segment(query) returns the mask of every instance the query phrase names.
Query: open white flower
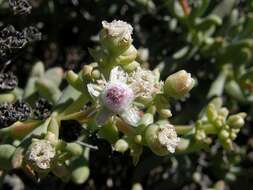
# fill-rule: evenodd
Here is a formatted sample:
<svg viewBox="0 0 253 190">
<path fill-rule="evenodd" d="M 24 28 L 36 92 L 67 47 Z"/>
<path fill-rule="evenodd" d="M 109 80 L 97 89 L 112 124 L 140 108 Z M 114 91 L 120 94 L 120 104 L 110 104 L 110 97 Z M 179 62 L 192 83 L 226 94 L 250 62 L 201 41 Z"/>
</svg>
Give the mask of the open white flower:
<svg viewBox="0 0 253 190">
<path fill-rule="evenodd" d="M 155 93 L 160 92 L 160 84 L 152 72 L 144 69 L 138 68 L 130 75 L 122 70 L 121 67 L 117 66 L 111 70 L 109 81 L 101 80 L 97 81 L 98 84 L 87 84 L 88 91 L 95 99 L 99 100 L 99 103 L 102 107 L 97 117 L 97 121 L 100 125 L 106 122 L 108 118 L 116 114 L 120 116 L 124 121 L 133 126 L 136 126 L 140 118 L 138 110 L 133 105 L 134 100 L 138 97 L 146 97 L 150 98 Z"/>
<path fill-rule="evenodd" d="M 107 30 L 109 36 L 114 37 L 116 37 L 120 39 L 120 41 L 125 41 L 131 43 L 132 43 L 133 39 L 132 38 L 133 27 L 131 25 L 126 22 L 119 20 L 113 20 L 112 22 L 102 21 L 102 24 L 103 28 Z"/>
<path fill-rule="evenodd" d="M 40 170 L 46 170 L 50 169 L 51 165 L 52 162 L 56 154 L 56 152 L 54 148 L 49 141 L 45 140 L 37 140 L 31 144 L 26 154 L 27 161 Z"/>
<path fill-rule="evenodd" d="M 168 124 L 168 125 L 159 128 L 159 129 L 157 133 L 157 137 L 159 142 L 162 146 L 166 147 L 166 148 L 170 153 L 174 153 L 177 146 L 180 140 L 177 136 L 177 134 L 173 125 Z"/>
<path fill-rule="evenodd" d="M 98 114 L 97 119 L 98 124 L 104 124 L 108 118 L 116 114 L 118 114 L 124 121 L 133 126 L 136 126 L 140 118 L 138 112 L 134 106 L 133 107 L 133 102 L 135 98 L 134 92 L 132 88 L 128 84 L 128 74 L 123 71 L 120 67 L 116 67 L 111 70 L 109 81 L 98 81 L 98 84 L 88 84 L 87 87 L 89 92 L 93 97 L 98 99 L 100 104 L 102 107 Z"/>
<path fill-rule="evenodd" d="M 137 67 L 137 69 L 133 72 L 129 78 L 129 82 L 131 87 L 134 91 L 137 97 L 150 98 L 152 98 L 153 95 L 160 92 L 162 87 L 163 83 L 159 81 L 159 79 L 155 74 L 155 73 L 149 70 L 143 69 L 141 67 Z"/>
</svg>

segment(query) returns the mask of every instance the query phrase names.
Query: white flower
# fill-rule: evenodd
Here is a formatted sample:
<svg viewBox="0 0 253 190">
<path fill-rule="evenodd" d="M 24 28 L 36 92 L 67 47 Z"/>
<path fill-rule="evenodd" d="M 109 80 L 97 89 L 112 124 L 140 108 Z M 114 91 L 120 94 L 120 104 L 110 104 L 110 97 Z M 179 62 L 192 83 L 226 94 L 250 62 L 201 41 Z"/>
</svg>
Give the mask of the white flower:
<svg viewBox="0 0 253 190">
<path fill-rule="evenodd" d="M 160 92 L 163 84 L 162 82 L 159 82 L 159 80 L 155 73 L 149 70 L 142 69 L 141 67 L 138 67 L 129 78 L 129 82 L 131 87 L 134 91 L 134 92 L 137 97 L 152 98 L 153 95 Z"/>
<path fill-rule="evenodd" d="M 127 42 L 132 43 L 133 39 L 132 38 L 133 27 L 129 24 L 126 22 L 119 20 L 113 20 L 112 22 L 102 21 L 102 25 L 104 29 L 106 29 L 109 36 L 118 38 L 121 40 L 119 41 L 123 41 Z"/>
<path fill-rule="evenodd" d="M 123 71 L 120 67 L 116 67 L 111 70 L 109 81 L 98 81 L 98 84 L 87 84 L 87 88 L 89 92 L 93 97 L 98 99 L 100 104 L 102 107 L 97 117 L 98 124 L 104 124 L 108 118 L 116 114 L 118 114 L 124 121 L 133 126 L 136 126 L 140 118 L 138 112 L 134 106 L 133 107 L 133 102 L 135 98 L 134 93 L 132 89 L 128 84 L 128 74 Z"/>
<path fill-rule="evenodd" d="M 168 124 L 168 125 L 159 128 L 159 129 L 157 133 L 157 138 L 160 144 L 167 149 L 170 153 L 174 153 L 177 146 L 180 140 L 181 139 L 177 137 L 177 134 L 173 125 Z"/>
<path fill-rule="evenodd" d="M 34 142 L 33 142 L 29 148 L 26 154 L 26 159 L 27 157 L 28 162 L 33 163 L 31 164 L 37 167 L 37 168 L 41 170 L 45 170 L 50 169 L 52 160 L 55 156 L 56 152 L 54 148 L 49 141 L 45 140 L 38 140 Z"/>
<path fill-rule="evenodd" d="M 108 118 L 116 114 L 120 116 L 124 121 L 133 126 L 136 126 L 140 118 L 138 111 L 133 105 L 134 100 L 139 97 L 144 97 L 151 98 L 153 94 L 159 92 L 160 90 L 161 83 L 157 82 L 158 80 L 152 72 L 144 69 L 138 68 L 130 75 L 122 70 L 121 67 L 117 66 L 111 70 L 109 81 L 101 80 L 96 81 L 98 84 L 87 84 L 88 91 L 90 95 L 97 99 L 102 107 L 98 115 L 97 120 L 99 124 L 105 123 Z"/>
</svg>

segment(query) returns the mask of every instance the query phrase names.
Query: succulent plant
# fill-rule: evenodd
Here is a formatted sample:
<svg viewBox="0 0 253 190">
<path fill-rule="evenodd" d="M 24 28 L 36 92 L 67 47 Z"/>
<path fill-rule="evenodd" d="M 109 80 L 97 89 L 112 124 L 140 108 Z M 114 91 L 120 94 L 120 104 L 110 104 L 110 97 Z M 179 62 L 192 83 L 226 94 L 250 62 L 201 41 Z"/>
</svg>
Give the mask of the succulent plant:
<svg viewBox="0 0 253 190">
<path fill-rule="evenodd" d="M 187 0 L 130 0 L 125 2 L 89 1 L 43 1 L 10 0 L 9 4 L 0 0 L 0 11 L 7 11 L 10 7 L 13 13 L 23 18 L 29 14 L 35 18 L 45 11 L 51 19 L 44 18 L 36 25 L 27 27 L 31 22 L 27 22 L 23 30 L 18 31 L 11 25 L 2 28 L 0 34 L 0 73 L 0 171 L 0 187 L 5 175 L 12 171 L 21 170 L 38 182 L 42 179 L 59 178 L 65 183 L 67 189 L 70 181 L 80 185 L 86 183 L 90 187 L 94 185 L 94 178 L 105 182 L 105 188 L 132 189 L 226 189 L 229 185 L 249 179 L 249 169 L 245 166 L 252 164 L 252 147 L 250 126 L 252 111 L 252 14 L 253 6 L 251 1 L 223 0 L 219 1 L 199 0 L 195 1 Z M 24 72 L 20 78 L 18 62 L 23 58 L 28 59 L 30 72 Z M 98 32 L 77 24 L 72 29 L 72 21 L 76 19 L 85 20 L 86 24 L 95 28 L 102 27 Z M 36 54 L 37 49 L 31 43 L 42 39 L 43 53 L 39 60 Z M 76 33 L 71 37 L 65 38 L 64 30 Z M 112 19 L 120 17 L 127 14 L 127 21 Z M 82 8 L 90 4 L 95 5 L 97 9 Z M 89 45 L 88 53 L 78 51 Z M 48 32 L 43 38 L 38 28 Z M 77 47 L 65 46 L 72 43 L 81 45 Z M 64 28 L 64 23 L 68 23 L 68 29 Z M 131 169 L 131 175 L 127 174 L 127 169 Z M 132 176 L 131 180 L 125 180 L 127 176 Z M 33 6 L 38 15 L 31 11 Z M 128 183 L 125 188 L 121 183 Z M 101 21 L 103 17 L 108 21 Z"/>
</svg>

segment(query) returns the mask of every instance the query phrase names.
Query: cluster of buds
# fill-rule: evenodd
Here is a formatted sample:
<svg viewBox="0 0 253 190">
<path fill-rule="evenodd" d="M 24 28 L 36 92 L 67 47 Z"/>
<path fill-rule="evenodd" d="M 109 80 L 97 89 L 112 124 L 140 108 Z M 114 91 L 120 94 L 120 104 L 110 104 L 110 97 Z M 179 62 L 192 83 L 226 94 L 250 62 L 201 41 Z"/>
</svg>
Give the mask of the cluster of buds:
<svg viewBox="0 0 253 190">
<path fill-rule="evenodd" d="M 190 126 L 186 129 L 173 125 L 169 120 L 172 115 L 170 108 L 171 99 L 179 100 L 187 95 L 194 86 L 194 80 L 189 72 L 182 70 L 168 76 L 164 83 L 160 78 L 160 73 L 159 69 L 150 70 L 143 67 L 136 59 L 138 53 L 133 44 L 132 34 L 133 30 L 132 26 L 125 22 L 115 20 L 111 22 L 103 21 L 100 33 L 100 45 L 94 49 L 89 49 L 96 62 L 84 66 L 78 74 L 71 70 L 66 72 L 66 79 L 69 85 L 61 92 L 59 87 L 63 77 L 62 68 L 52 68 L 45 72 L 43 64 L 39 61 L 33 68 L 22 96 L 38 111 L 34 112 L 35 117 L 22 121 L 18 121 L 11 125 L 0 130 L 0 134 L 8 136 L 16 140 L 15 145 L 1 145 L 0 150 L 0 159 L 7 163 L 12 168 L 21 168 L 27 171 L 32 175 L 42 177 L 50 172 L 65 181 L 72 180 L 77 183 L 83 183 L 89 175 L 89 169 L 87 165 L 88 150 L 95 147 L 84 142 L 88 138 L 87 133 L 81 134 L 84 129 L 92 132 L 96 131 L 98 136 L 108 141 L 114 150 L 122 153 L 128 150 L 133 159 L 133 163 L 137 164 L 145 147 L 150 149 L 156 155 L 163 156 L 180 152 L 185 147 L 184 152 L 189 151 L 192 144 L 196 148 L 201 148 L 207 135 L 215 133 L 224 145 L 229 139 L 233 140 L 243 124 L 245 114 L 239 114 L 228 116 L 228 111 L 211 102 L 195 128 Z M 1 155 L 7 146 L 10 150 L 8 155 Z M 188 137 L 199 144 L 186 143 Z M 42 97 L 47 100 L 34 101 L 34 97 Z M 74 135 L 69 137 L 70 133 Z"/>
<path fill-rule="evenodd" d="M 247 114 L 243 112 L 235 114 L 229 115 L 229 112 L 227 108 L 223 107 L 222 106 L 222 102 L 221 98 L 215 98 L 214 100 L 209 103 L 205 110 L 203 115 L 196 123 L 196 127 L 195 138 L 199 141 L 205 141 L 210 143 L 208 136 L 208 135 L 213 134 L 217 135 L 220 142 L 225 149 L 229 149 L 229 150 L 233 149 L 233 141 L 237 136 L 240 130 L 240 128 L 244 126 L 245 122 L 244 120 Z"/>
</svg>

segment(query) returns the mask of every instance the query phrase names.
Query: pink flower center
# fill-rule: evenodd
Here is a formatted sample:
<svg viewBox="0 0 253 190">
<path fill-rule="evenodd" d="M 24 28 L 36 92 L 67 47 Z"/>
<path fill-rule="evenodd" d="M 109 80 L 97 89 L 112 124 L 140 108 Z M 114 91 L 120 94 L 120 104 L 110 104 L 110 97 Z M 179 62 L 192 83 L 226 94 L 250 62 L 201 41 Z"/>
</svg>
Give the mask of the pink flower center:
<svg viewBox="0 0 253 190">
<path fill-rule="evenodd" d="M 115 104 L 120 104 L 125 96 L 126 96 L 126 92 L 125 89 L 120 88 L 116 86 L 113 87 L 108 89 L 106 93 L 106 96 L 107 98 L 111 103 L 117 105 Z"/>
<path fill-rule="evenodd" d="M 124 110 L 125 109 L 127 109 L 133 100 L 133 93 L 132 89 L 127 86 L 126 84 L 122 83 L 111 83 L 106 86 L 104 91 L 102 94 L 102 101 L 105 106 L 109 109 L 114 112 L 120 112 Z"/>
</svg>

